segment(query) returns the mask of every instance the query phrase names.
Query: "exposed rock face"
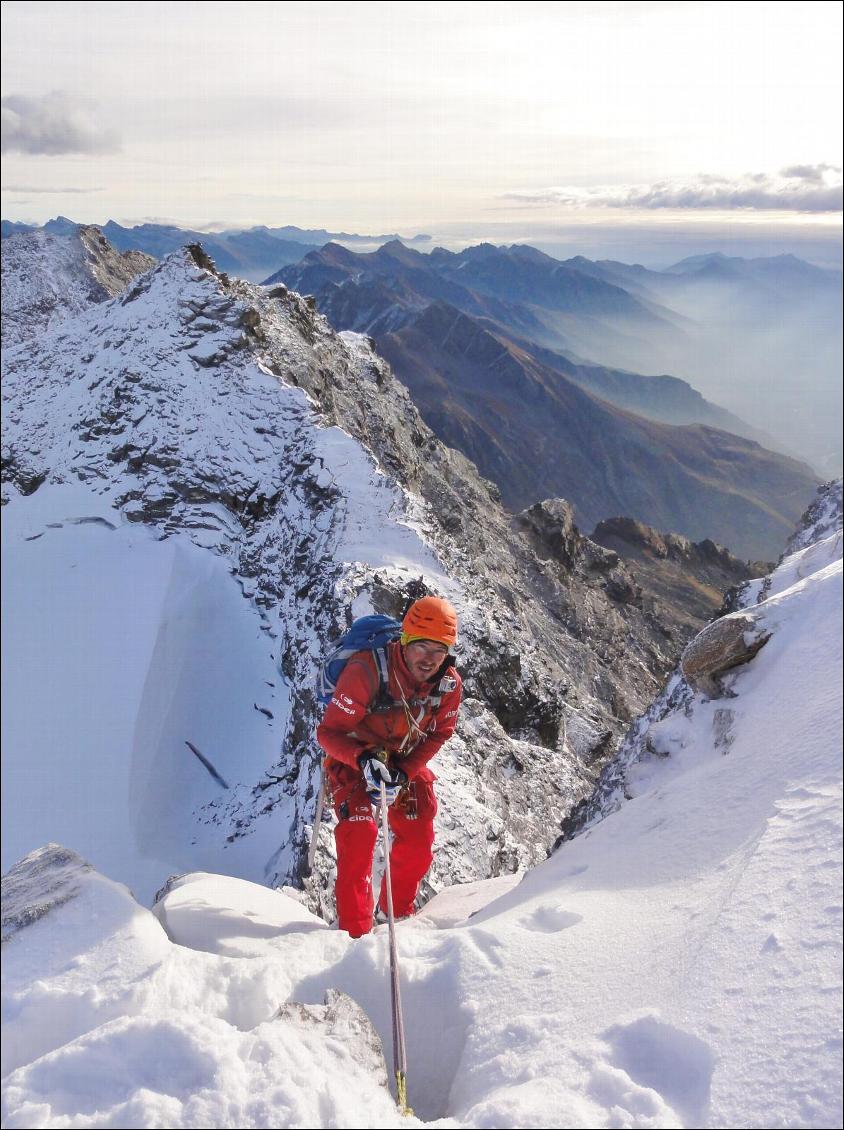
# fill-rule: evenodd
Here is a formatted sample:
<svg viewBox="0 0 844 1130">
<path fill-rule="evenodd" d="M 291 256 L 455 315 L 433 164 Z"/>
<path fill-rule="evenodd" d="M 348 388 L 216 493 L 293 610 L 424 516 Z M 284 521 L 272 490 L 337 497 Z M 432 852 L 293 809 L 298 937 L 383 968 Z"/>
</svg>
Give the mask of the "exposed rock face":
<svg viewBox="0 0 844 1130">
<path fill-rule="evenodd" d="M 59 320 L 79 313 L 122 292 L 134 278 L 151 268 L 156 260 L 139 251 L 116 252 L 96 227 L 80 226 L 72 235 L 59 236 L 40 231 L 14 235 L 4 241 L 2 267 L 3 340 L 6 347 L 25 341 Z"/>
<path fill-rule="evenodd" d="M 289 698 L 283 741 L 270 781 L 242 781 L 199 815 L 231 842 L 250 835 L 264 820 L 272 820 L 279 845 L 259 877 L 273 885 L 296 882 L 314 814 L 319 752 L 315 744 L 315 667 L 332 642 L 361 610 L 400 614 L 412 582 L 452 597 L 461 615 L 462 667 L 467 701 L 455 743 L 438 758 L 443 834 L 431 884 L 494 875 L 541 859 L 571 805 L 589 791 L 611 738 L 653 698 L 667 660 L 644 631 L 634 591 L 605 549 L 583 546 L 574 572 L 514 533 L 496 491 L 461 454 L 443 446 L 421 420 L 406 390 L 359 334 L 336 335 L 308 301 L 280 287 L 270 293 L 218 273 L 199 247 L 172 256 L 138 280 L 121 299 L 103 303 L 7 353 L 6 491 L 21 493 L 59 482 L 80 483 L 113 501 L 114 523 L 145 522 L 162 538 L 185 536 L 225 558 L 245 595 L 261 613 Z M 311 904 L 326 906 L 332 847 L 330 837 L 322 837 Z M 552 508 L 533 541 L 538 545 L 558 523 L 560 547 L 573 535 L 563 507 Z M 530 776 L 541 767 L 550 787 L 536 789 Z M 46 407 L 60 394 L 61 413 Z"/>
<path fill-rule="evenodd" d="M 558 565 L 560 578 L 574 578 L 590 588 L 599 589 L 608 597 L 617 616 L 591 626 L 595 646 L 612 647 L 612 636 L 622 630 L 621 647 L 630 631 L 650 644 L 649 667 L 664 678 L 673 670 L 683 646 L 722 608 L 726 593 L 768 567 L 762 563 L 743 563 L 713 542 L 693 543 L 679 535 L 663 534 L 631 519 L 617 518 L 600 523 L 591 537 L 582 536 L 575 525 L 572 507 L 562 498 L 539 502 L 513 519 L 514 528 L 525 536 L 540 559 Z"/>
<path fill-rule="evenodd" d="M 542 558 L 551 556 L 569 569 L 573 569 L 583 540 L 575 524 L 573 507 L 564 499 L 549 499 L 535 504 L 523 512 L 516 521 L 517 525 L 530 534 L 538 554 Z"/>
<path fill-rule="evenodd" d="M 729 606 L 735 610 L 710 624 L 692 640 L 684 652 L 680 666 L 650 706 L 629 728 L 612 759 L 604 766 L 593 794 L 576 805 L 564 822 L 559 844 L 616 810 L 627 798 L 626 783 L 629 767 L 646 758 L 667 756 L 664 750 L 652 740 L 652 729 L 672 714 L 691 712 L 696 701 L 735 697 L 730 685 L 733 670 L 751 661 L 771 637 L 766 624 L 766 602 L 795 583 L 840 559 L 842 551 L 841 499 L 842 484 L 840 479 L 821 488 L 814 503 L 808 508 L 789 545 L 798 547 L 790 554 L 784 554 L 775 570 L 766 576 L 745 583 L 733 592 Z M 714 748 L 728 753 L 732 740 L 733 707 L 726 704 L 712 710 L 712 739 Z"/>
<path fill-rule="evenodd" d="M 661 532 L 628 518 L 611 518 L 599 523 L 589 538 L 599 545 L 618 554 L 642 591 L 643 606 L 651 610 L 679 648 L 683 647 L 704 625 L 722 610 L 726 594 L 753 578 L 767 573 L 772 566 L 764 562 L 744 562 L 735 557 L 726 549 L 709 540 L 695 543 L 680 535 Z"/>
<path fill-rule="evenodd" d="M 2 941 L 5 942 L 21 930 L 49 914 L 53 909 L 70 901 L 79 894 L 81 877 L 92 870 L 91 866 L 72 851 L 56 844 L 49 844 L 27 856 L 8 871 L 2 878 Z"/>
</svg>

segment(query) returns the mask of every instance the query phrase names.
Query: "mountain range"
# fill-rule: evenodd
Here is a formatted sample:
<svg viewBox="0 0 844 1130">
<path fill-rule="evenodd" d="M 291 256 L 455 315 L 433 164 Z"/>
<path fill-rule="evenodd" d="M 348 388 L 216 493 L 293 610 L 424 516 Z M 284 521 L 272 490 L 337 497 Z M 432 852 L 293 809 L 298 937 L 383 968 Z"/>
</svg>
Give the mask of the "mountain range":
<svg viewBox="0 0 844 1130">
<path fill-rule="evenodd" d="M 500 249 L 487 245 L 454 254 L 437 249 L 428 256 L 393 242 L 365 256 L 332 244 L 265 280 L 268 287 L 279 283 L 310 294 L 335 327 L 368 333 L 412 394 L 427 422 L 446 443 L 463 451 L 500 488 L 506 505 L 519 510 L 545 494 L 564 496 L 574 504 L 578 523 L 586 529 L 607 516 L 623 515 L 700 540 L 710 537 L 748 558 L 774 558 L 817 481 L 810 468 L 733 433 L 752 430 L 675 378 L 653 378 L 571 362 L 560 353 L 524 340 L 528 334 L 544 336 L 538 311 L 566 309 L 566 315 L 597 325 L 621 315 L 645 332 L 667 322 L 653 305 L 644 306 L 620 288 L 562 265 L 532 248 Z"/>
<path fill-rule="evenodd" d="M 356 292 L 334 297 L 336 325 L 350 325 L 356 318 L 375 337 L 437 297 L 473 318 L 492 318 L 495 330 L 615 404 L 668 423 L 709 423 L 806 462 L 825 479 L 842 471 L 842 396 L 841 271 L 818 267 L 788 254 L 748 260 L 720 253 L 693 256 L 660 270 L 612 260 L 555 259 L 531 247 L 482 244 L 456 253 L 434 246 L 430 236 L 368 235 L 284 226 L 237 229 L 216 225 L 203 233 L 152 222 L 127 228 L 110 220 L 105 226 L 107 236 L 119 250 L 140 250 L 159 257 L 191 241 L 201 242 L 223 271 L 254 281 L 273 277 L 283 266 L 299 266 L 299 287 L 316 294 L 328 277 L 339 284 L 352 274 Z M 302 277 L 311 250 L 333 260 L 334 275 L 311 269 L 307 288 Z M 385 257 L 346 261 L 342 251 L 369 252 L 392 244 Z M 60 216 L 41 228 L 51 234 L 67 234 L 76 224 Z M 2 221 L 3 236 L 32 226 Z M 333 255 L 324 247 L 328 241 L 341 245 Z"/>
<path fill-rule="evenodd" d="M 750 259 L 714 253 L 686 259 L 660 272 L 613 261 L 592 262 L 579 256 L 565 262 L 597 278 L 623 287 L 639 298 L 665 305 L 686 320 L 687 340 L 681 343 L 641 338 L 625 343 L 620 351 L 612 338 L 592 341 L 590 358 L 647 372 L 660 368 L 683 375 L 708 396 L 775 437 L 777 448 L 798 455 L 825 474 L 840 475 L 842 462 L 841 417 L 842 337 L 841 333 L 842 271 L 818 267 L 789 254 Z"/>
<path fill-rule="evenodd" d="M 309 252 L 334 239 L 340 239 L 354 246 L 370 247 L 400 238 L 394 234 L 370 236 L 343 232 L 330 232 L 323 229 L 303 229 L 289 225 L 273 228 L 262 225 L 244 229 L 236 228 L 200 232 L 169 225 L 149 222 L 132 226 L 123 226 L 112 219 L 98 226 L 112 246 L 121 251 L 140 251 L 159 259 L 189 242 L 201 242 L 221 270 L 256 282 L 284 264 L 296 262 Z M 2 220 L 2 238 L 31 231 L 42 231 L 51 235 L 71 236 L 80 225 L 64 216 L 59 216 L 40 227 Z M 424 244 L 430 237 L 416 236 L 406 242 Z"/>
</svg>

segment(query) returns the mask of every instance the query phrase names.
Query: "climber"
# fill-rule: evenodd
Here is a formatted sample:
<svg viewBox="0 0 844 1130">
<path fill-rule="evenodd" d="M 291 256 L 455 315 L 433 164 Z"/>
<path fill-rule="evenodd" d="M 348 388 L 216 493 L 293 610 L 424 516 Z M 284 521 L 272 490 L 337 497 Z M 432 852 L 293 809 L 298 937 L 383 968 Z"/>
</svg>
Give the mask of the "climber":
<svg viewBox="0 0 844 1130">
<path fill-rule="evenodd" d="M 377 832 L 372 805 L 380 800 L 382 780 L 386 787 L 392 843 L 390 854 L 394 913 L 398 919 L 412 914 L 419 883 L 431 865 L 437 804 L 433 784 L 436 779 L 428 764 L 455 729 L 461 694 L 461 679 L 454 666 L 453 649 L 457 640 L 457 614 L 452 605 L 443 598 L 428 595 L 414 602 L 403 617 L 401 637 L 385 645 L 386 681 L 380 674 L 374 651 L 357 651 L 346 663 L 317 732 L 317 740 L 326 754 L 325 775 L 338 822 L 335 831 L 337 855 L 336 901 L 339 927 L 355 938 L 371 931 L 373 920 L 372 864 Z M 386 913 L 387 895 L 384 882 L 379 897 L 380 912 Z"/>
</svg>

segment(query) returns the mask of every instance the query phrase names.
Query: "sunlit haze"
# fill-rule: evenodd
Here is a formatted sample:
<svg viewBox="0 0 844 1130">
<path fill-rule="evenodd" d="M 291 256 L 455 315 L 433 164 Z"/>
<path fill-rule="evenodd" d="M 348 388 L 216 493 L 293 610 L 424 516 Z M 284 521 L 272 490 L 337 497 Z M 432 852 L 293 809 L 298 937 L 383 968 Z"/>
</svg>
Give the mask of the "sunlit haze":
<svg viewBox="0 0 844 1130">
<path fill-rule="evenodd" d="M 834 236 L 841 209 L 841 6 L 804 0 L 800 3 L 655 3 L 393 4 L 3 3 L 3 217 L 41 222 L 60 213 L 88 222 L 166 220 L 185 226 L 283 224 L 367 232 L 430 233 L 460 239 L 524 237 L 565 226 L 596 231 L 640 227 L 680 235 L 692 224 L 706 233 L 750 223 L 817 243 Z"/>
</svg>

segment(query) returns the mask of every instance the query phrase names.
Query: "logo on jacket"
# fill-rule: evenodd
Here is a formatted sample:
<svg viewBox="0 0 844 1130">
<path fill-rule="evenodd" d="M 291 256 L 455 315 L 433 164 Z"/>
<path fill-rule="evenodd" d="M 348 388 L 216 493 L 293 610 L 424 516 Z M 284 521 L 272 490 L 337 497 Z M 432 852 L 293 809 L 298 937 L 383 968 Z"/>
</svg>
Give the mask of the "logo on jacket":
<svg viewBox="0 0 844 1130">
<path fill-rule="evenodd" d="M 331 703 L 345 713 L 353 717 L 355 716 L 355 710 L 350 708 L 342 703 L 337 697 L 332 697 Z"/>
</svg>

